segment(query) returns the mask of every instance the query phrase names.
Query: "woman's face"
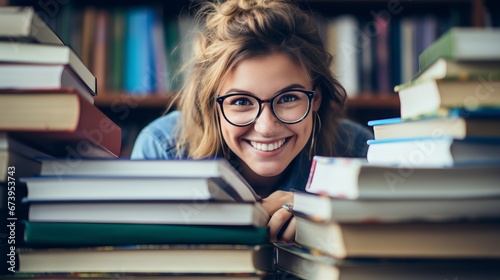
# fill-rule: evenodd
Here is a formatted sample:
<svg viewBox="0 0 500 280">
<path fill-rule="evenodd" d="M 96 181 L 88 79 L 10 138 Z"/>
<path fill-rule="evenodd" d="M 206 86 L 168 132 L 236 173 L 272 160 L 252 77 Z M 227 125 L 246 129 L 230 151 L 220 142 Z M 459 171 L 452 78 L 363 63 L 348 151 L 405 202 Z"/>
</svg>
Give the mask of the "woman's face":
<svg viewBox="0 0 500 280">
<path fill-rule="evenodd" d="M 276 176 L 282 173 L 291 162 L 305 146 L 311 134 L 313 123 L 313 112 L 318 110 L 321 100 L 321 94 L 317 91 L 311 107 L 311 111 L 304 120 L 295 124 L 285 124 L 279 121 L 273 114 L 269 103 L 264 103 L 259 117 L 253 124 L 243 127 L 234 126 L 224 118 L 218 105 L 222 135 L 229 148 L 236 154 L 239 159 L 243 169 L 247 167 L 252 170 L 255 174 L 266 177 Z M 218 95 L 223 96 L 227 94 L 237 92 L 250 94 L 262 100 L 271 99 L 277 92 L 290 87 L 312 90 L 312 86 L 306 71 L 296 64 L 286 56 L 282 54 L 272 54 L 266 56 L 244 60 L 231 70 Z"/>
</svg>

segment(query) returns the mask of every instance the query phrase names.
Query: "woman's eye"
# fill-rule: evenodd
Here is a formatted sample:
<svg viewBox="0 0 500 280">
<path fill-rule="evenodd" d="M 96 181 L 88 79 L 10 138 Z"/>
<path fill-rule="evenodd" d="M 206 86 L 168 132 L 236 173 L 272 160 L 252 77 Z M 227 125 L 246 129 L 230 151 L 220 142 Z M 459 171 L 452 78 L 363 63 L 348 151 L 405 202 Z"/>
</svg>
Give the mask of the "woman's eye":
<svg viewBox="0 0 500 280">
<path fill-rule="evenodd" d="M 287 103 L 296 101 L 300 98 L 297 95 L 289 93 L 290 94 L 286 94 L 280 97 L 278 103 Z"/>
<path fill-rule="evenodd" d="M 246 98 L 235 98 L 237 99 L 233 99 L 230 103 L 231 105 L 240 106 L 248 106 L 253 105 L 250 99 Z"/>
</svg>

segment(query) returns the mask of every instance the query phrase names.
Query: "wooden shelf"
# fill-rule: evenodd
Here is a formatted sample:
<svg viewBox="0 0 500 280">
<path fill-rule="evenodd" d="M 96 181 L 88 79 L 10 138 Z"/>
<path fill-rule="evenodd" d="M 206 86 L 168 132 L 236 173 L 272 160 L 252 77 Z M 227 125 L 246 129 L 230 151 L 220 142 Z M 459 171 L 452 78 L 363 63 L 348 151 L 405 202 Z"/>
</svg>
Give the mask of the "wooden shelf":
<svg viewBox="0 0 500 280">
<path fill-rule="evenodd" d="M 395 109 L 399 109 L 400 105 L 399 96 L 396 94 L 380 93 L 359 93 L 359 96 L 348 98 L 345 105 L 349 108 L 366 108 L 375 109 L 379 108 L 382 109 L 386 108 Z"/>
<path fill-rule="evenodd" d="M 104 107 L 121 106 L 127 106 L 133 108 L 166 108 L 174 99 L 174 95 L 172 94 L 145 95 L 141 96 L 128 95 L 119 93 L 106 92 L 105 94 L 99 95 L 95 99 L 95 105 Z"/>
<path fill-rule="evenodd" d="M 174 100 L 175 94 L 163 94 L 139 96 L 128 95 L 116 92 L 115 93 L 109 92 L 105 92 L 104 94 L 98 95 L 95 99 L 95 105 L 104 107 L 119 106 L 128 106 L 132 108 L 165 108 Z M 399 97 L 395 94 L 363 92 L 358 96 L 347 99 L 346 106 L 350 108 L 354 108 L 383 109 L 388 108 L 395 109 L 399 108 Z"/>
</svg>

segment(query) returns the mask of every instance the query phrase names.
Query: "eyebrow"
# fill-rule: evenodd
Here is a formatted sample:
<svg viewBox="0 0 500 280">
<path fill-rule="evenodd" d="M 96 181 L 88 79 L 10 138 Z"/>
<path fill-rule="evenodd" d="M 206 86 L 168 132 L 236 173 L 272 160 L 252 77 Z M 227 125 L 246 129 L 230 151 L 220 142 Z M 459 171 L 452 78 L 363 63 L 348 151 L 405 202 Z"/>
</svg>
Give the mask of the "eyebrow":
<svg viewBox="0 0 500 280">
<path fill-rule="evenodd" d="M 232 93 L 244 93 L 254 95 L 254 94 L 248 91 L 243 90 L 235 88 L 231 88 L 224 93 L 225 94 L 219 95 L 222 96 Z M 304 89 L 306 88 L 302 85 L 298 84 L 294 84 L 287 86 L 277 91 L 276 93 L 291 89 L 295 89 L 300 88 L 300 89 Z"/>
</svg>

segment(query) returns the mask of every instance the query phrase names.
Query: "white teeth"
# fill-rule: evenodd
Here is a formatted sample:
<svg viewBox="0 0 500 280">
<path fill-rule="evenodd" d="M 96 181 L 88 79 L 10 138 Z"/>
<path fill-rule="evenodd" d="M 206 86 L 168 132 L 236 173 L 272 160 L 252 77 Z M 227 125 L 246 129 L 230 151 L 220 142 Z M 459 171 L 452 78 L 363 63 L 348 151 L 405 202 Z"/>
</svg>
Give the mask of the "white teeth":
<svg viewBox="0 0 500 280">
<path fill-rule="evenodd" d="M 271 151 L 275 150 L 279 148 L 284 144 L 285 140 L 284 139 L 277 142 L 268 144 L 260 143 L 254 141 L 250 141 L 251 145 L 255 148 L 262 151 Z"/>
</svg>

